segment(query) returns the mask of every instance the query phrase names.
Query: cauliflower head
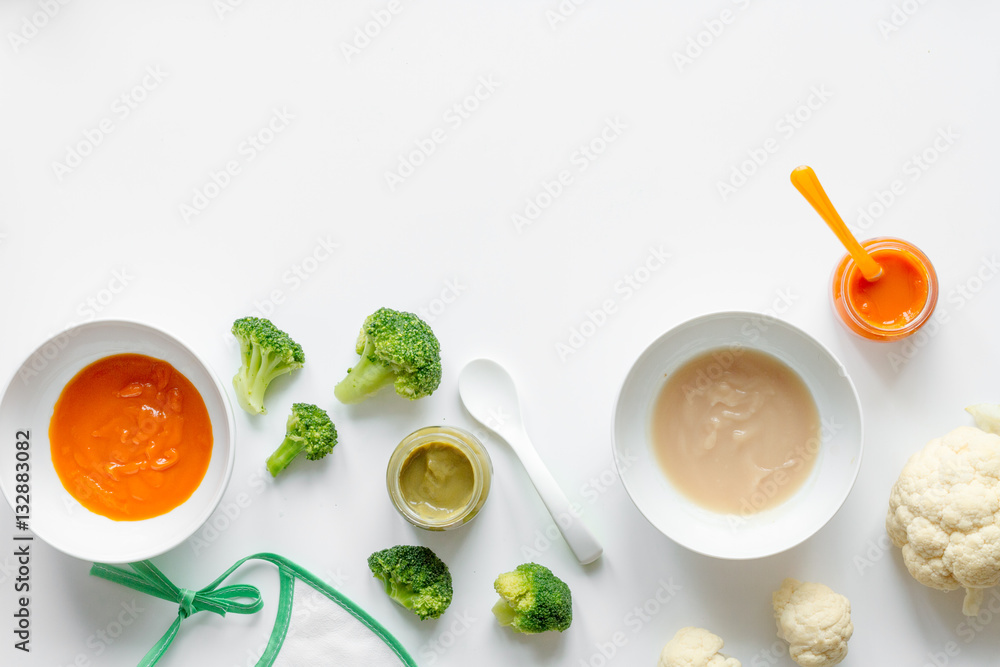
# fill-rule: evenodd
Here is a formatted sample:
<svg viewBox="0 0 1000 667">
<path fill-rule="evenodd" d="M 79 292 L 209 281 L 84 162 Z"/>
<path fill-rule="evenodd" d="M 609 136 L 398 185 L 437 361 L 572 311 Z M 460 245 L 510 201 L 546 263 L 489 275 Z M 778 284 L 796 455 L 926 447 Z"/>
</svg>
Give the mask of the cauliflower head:
<svg viewBox="0 0 1000 667">
<path fill-rule="evenodd" d="M 846 597 L 835 592 L 823 584 L 799 581 L 787 577 L 779 589 L 773 593 L 772 599 L 778 637 L 788 642 L 790 656 L 801 667 L 827 667 L 839 664 L 848 654 L 848 641 L 854 632 L 850 614 L 850 604 Z"/>
<path fill-rule="evenodd" d="M 964 426 L 933 440 L 909 459 L 892 489 L 886 521 L 886 530 L 894 545 L 901 548 L 904 562 L 911 575 L 922 584 L 943 591 L 965 588 L 966 596 L 963 611 L 967 616 L 977 615 L 984 596 L 984 590 L 1000 584 L 1000 436 L 976 428 Z"/>
<path fill-rule="evenodd" d="M 705 629 L 692 627 L 685 627 L 678 631 L 674 637 L 664 646 L 658 661 L 658 667 L 741 667 L 740 661 L 734 658 L 728 657 L 720 653 L 724 643 L 722 639 Z"/>
</svg>

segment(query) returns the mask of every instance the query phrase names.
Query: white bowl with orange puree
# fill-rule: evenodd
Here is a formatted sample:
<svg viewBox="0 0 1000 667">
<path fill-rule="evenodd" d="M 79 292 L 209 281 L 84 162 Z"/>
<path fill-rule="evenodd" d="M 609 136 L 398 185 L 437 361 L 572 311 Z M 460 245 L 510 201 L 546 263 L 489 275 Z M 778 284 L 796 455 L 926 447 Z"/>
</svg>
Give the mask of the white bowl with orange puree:
<svg viewBox="0 0 1000 667">
<path fill-rule="evenodd" d="M 612 423 L 613 447 L 621 479 L 634 504 L 653 525 L 676 542 L 696 552 L 720 558 L 747 559 L 776 554 L 797 545 L 825 526 L 846 500 L 860 468 L 863 435 L 860 403 L 854 386 L 841 363 L 819 342 L 792 325 L 753 312 L 724 312 L 702 316 L 679 325 L 654 341 L 633 364 L 619 392 Z"/>
<path fill-rule="evenodd" d="M 17 516 L 24 515 L 28 531 L 63 552 L 85 560 L 117 563 L 138 561 L 164 553 L 187 539 L 211 516 L 225 492 L 234 464 L 234 419 L 224 387 L 196 353 L 173 336 L 145 324 L 119 320 L 87 322 L 54 336 L 30 355 L 14 374 L 0 403 L 0 437 L 8 440 L 11 455 L 0 458 L 0 489 Z"/>
</svg>

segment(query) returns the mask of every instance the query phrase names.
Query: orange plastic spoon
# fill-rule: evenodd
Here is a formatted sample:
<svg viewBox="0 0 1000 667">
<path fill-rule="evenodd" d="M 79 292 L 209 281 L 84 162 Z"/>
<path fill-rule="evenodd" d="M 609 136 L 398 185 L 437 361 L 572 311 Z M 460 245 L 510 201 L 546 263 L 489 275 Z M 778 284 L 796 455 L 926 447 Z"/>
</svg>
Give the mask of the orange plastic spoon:
<svg viewBox="0 0 1000 667">
<path fill-rule="evenodd" d="M 811 205 L 832 230 L 854 260 L 865 279 L 870 282 L 876 282 L 882 275 L 882 267 L 869 255 L 852 234 L 830 201 L 812 168 L 808 166 L 799 166 L 793 170 L 790 177 L 793 184 L 800 193 Z"/>
</svg>

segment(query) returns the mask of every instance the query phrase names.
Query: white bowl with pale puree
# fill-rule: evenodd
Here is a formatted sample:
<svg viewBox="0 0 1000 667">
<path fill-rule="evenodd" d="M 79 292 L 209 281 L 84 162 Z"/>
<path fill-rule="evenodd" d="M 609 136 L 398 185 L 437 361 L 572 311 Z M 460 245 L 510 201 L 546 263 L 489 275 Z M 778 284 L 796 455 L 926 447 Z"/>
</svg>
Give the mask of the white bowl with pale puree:
<svg viewBox="0 0 1000 667">
<path fill-rule="evenodd" d="M 628 372 L 617 399 L 612 424 L 614 454 L 624 486 L 639 511 L 666 536 L 697 553 L 725 559 L 753 559 L 775 554 L 796 546 L 820 530 L 839 510 L 853 487 L 861 463 L 863 434 L 859 396 L 843 365 L 818 341 L 790 324 L 751 312 L 720 312 L 692 319 L 663 334 L 644 350 Z M 773 446 L 776 439 L 788 436 L 802 398 L 784 394 L 804 388 L 816 406 L 814 436 L 794 435 L 796 445 Z M 711 504 L 698 497 L 698 485 L 711 483 L 732 496 Z M 768 354 L 793 372 L 782 379 L 759 364 L 758 353 Z M 700 358 L 702 366 L 692 368 L 691 362 Z M 666 386 L 669 393 L 665 402 L 660 395 Z M 682 421 L 683 428 L 665 428 Z M 700 472 L 706 475 L 704 482 L 697 482 Z"/>
</svg>

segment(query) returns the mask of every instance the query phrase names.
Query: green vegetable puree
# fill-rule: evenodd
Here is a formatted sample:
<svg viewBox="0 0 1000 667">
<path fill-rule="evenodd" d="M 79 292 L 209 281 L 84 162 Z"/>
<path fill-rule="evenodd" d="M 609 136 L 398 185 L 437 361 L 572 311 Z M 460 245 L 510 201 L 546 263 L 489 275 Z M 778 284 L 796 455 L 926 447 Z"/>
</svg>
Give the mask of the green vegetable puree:
<svg viewBox="0 0 1000 667">
<path fill-rule="evenodd" d="M 471 463 L 465 453 L 453 445 L 443 442 L 434 441 L 419 446 L 410 453 L 402 466 L 399 478 L 400 490 L 405 501 L 415 513 L 432 520 L 447 520 L 458 515 L 468 506 L 473 494 L 475 474 Z"/>
</svg>

